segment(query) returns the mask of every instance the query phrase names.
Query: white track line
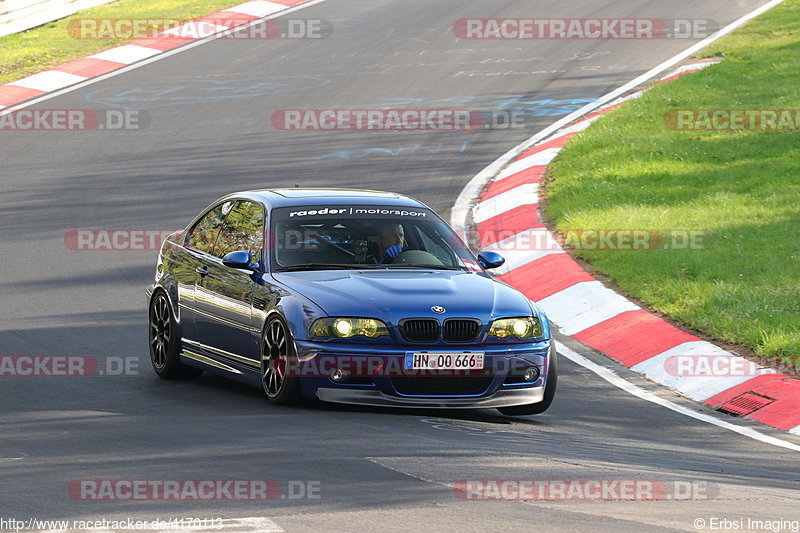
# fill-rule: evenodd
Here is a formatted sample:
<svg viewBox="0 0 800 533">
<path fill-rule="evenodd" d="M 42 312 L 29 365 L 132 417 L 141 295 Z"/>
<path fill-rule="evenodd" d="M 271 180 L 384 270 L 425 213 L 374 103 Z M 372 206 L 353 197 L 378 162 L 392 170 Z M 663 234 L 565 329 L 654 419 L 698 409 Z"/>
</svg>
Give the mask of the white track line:
<svg viewBox="0 0 800 533">
<path fill-rule="evenodd" d="M 766 435 L 754 429 L 737 425 L 691 409 L 664 399 L 631 383 L 619 376 L 612 370 L 604 366 L 597 364 L 560 343 L 556 343 L 558 353 L 573 362 L 591 371 L 606 381 L 632 395 L 689 417 L 723 428 L 764 443 L 800 452 L 800 445 Z"/>
<path fill-rule="evenodd" d="M 567 128 L 560 131 L 558 138 L 567 135 L 571 133 L 576 133 L 584 131 L 586 129 L 593 123 L 597 120 L 603 117 L 605 115 L 596 115 L 596 116 L 582 120 Z"/>
<path fill-rule="evenodd" d="M 234 32 L 233 28 L 210 37 L 190 42 L 180 47 L 169 50 L 131 65 L 119 69 L 84 81 L 54 92 L 43 95 L 27 101 L 0 109 L 0 116 L 37 104 L 44 101 L 76 90 L 122 74 L 188 50 L 228 35 Z M 291 7 L 264 18 L 253 20 L 234 29 L 238 31 L 261 23 L 265 20 L 279 17 L 327 1 L 325 0 L 312 0 L 305 3 Z"/>
<path fill-rule="evenodd" d="M 569 124 L 613 101 L 628 92 L 650 80 L 693 54 L 775 6 L 781 4 L 784 0 L 771 0 L 707 38 L 683 51 L 619 88 L 606 94 L 597 100 L 562 118 L 510 150 L 487 166 L 467 183 L 460 193 L 451 211 L 451 225 L 459 231 L 466 232 L 468 227 L 468 217 L 472 208 L 484 186 L 520 154 Z M 742 427 L 678 405 L 651 394 L 619 377 L 610 369 L 592 362 L 579 354 L 559 344 L 559 352 L 572 361 L 590 370 L 602 378 L 629 393 L 695 419 L 721 427 L 759 441 L 800 452 L 800 446 L 761 433 L 750 428 Z M 800 435 L 800 426 L 789 431 L 793 434 Z"/>
</svg>

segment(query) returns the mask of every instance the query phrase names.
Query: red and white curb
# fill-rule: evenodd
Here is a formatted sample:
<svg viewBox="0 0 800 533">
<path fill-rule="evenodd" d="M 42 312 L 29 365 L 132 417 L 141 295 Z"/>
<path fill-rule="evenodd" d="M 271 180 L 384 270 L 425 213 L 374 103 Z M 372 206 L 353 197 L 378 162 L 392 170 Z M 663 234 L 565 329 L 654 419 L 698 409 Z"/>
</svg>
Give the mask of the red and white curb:
<svg viewBox="0 0 800 533">
<path fill-rule="evenodd" d="M 725 409 L 768 425 L 800 435 L 800 380 L 771 370 L 722 376 L 680 375 L 669 363 L 677 356 L 702 356 L 712 358 L 726 368 L 751 368 L 753 363 L 689 333 L 682 331 L 603 285 L 561 248 L 542 222 L 538 206 L 538 187 L 546 169 L 569 139 L 583 131 L 593 122 L 625 102 L 641 96 L 647 88 L 616 100 L 527 149 L 485 181 L 471 212 L 474 233 L 481 248 L 499 252 L 506 257 L 506 264 L 496 270 L 499 279 L 517 288 L 543 308 L 560 331 L 603 353 L 635 371 L 692 399 L 716 408 L 724 405 Z M 667 81 L 709 65 L 705 63 L 683 67 L 660 80 Z M 514 235 L 497 242 L 497 235 Z"/>
<path fill-rule="evenodd" d="M 39 96 L 100 76 L 198 40 L 205 39 L 253 21 L 275 14 L 310 0 L 253 0 L 198 19 L 146 38 L 141 38 L 87 57 L 66 63 L 53 68 L 0 86 L 0 110 Z M 199 22 L 206 22 L 203 26 L 203 35 L 196 35 Z"/>
</svg>

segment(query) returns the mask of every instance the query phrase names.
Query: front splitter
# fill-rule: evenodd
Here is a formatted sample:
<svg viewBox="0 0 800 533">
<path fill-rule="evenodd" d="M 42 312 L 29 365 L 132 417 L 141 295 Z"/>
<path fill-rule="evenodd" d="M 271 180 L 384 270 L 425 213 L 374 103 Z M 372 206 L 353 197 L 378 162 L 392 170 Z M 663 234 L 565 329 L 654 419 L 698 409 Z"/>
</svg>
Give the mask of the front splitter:
<svg viewBox="0 0 800 533">
<path fill-rule="evenodd" d="M 327 402 L 360 405 L 392 407 L 420 408 L 459 409 L 473 409 L 506 407 L 533 404 L 541 402 L 544 397 L 544 387 L 533 387 L 523 389 L 501 390 L 489 397 L 484 398 L 420 397 L 397 397 L 388 395 L 376 390 L 365 390 L 318 388 L 316 394 L 319 400 Z"/>
</svg>

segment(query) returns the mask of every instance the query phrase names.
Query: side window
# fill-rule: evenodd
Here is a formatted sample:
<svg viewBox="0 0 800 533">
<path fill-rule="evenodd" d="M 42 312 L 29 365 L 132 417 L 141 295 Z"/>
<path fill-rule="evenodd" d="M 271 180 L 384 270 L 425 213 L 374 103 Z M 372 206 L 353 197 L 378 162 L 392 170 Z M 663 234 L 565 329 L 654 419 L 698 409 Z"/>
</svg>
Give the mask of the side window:
<svg viewBox="0 0 800 533">
<path fill-rule="evenodd" d="M 212 253 L 214 244 L 222 227 L 226 217 L 234 205 L 234 201 L 228 201 L 214 208 L 210 211 L 199 221 L 195 225 L 189 232 L 186 242 L 186 247 L 207 253 Z"/>
<path fill-rule="evenodd" d="M 213 255 L 222 258 L 228 253 L 234 251 L 249 251 L 254 262 L 260 262 L 263 244 L 265 221 L 262 207 L 258 204 L 243 200 L 238 202 L 226 219 L 215 245 Z"/>
</svg>

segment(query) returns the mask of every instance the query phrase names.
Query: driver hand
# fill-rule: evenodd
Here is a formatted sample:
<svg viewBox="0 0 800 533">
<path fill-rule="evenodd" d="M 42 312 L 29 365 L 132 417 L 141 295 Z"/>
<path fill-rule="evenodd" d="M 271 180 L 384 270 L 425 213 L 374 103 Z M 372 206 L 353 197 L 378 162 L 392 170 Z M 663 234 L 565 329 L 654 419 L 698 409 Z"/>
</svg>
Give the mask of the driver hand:
<svg viewBox="0 0 800 533">
<path fill-rule="evenodd" d="M 379 262 L 379 264 L 384 264 L 387 260 L 396 258 L 398 256 L 402 253 L 402 245 L 393 245 L 388 247 L 387 247 L 385 251 L 383 256 Z"/>
<path fill-rule="evenodd" d="M 395 258 L 401 253 L 402 253 L 402 246 L 400 245 L 394 245 L 387 247 L 384 253 L 384 255 L 388 257 Z"/>
</svg>

